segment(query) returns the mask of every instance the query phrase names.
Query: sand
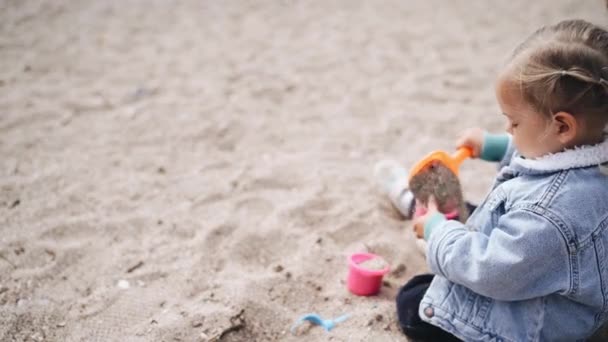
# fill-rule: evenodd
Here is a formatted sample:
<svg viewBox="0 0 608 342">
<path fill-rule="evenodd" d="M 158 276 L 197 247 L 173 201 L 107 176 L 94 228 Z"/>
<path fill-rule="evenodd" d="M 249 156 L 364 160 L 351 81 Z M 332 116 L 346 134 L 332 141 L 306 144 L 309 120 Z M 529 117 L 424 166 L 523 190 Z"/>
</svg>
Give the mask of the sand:
<svg viewBox="0 0 608 342">
<path fill-rule="evenodd" d="M 399 286 L 416 274 L 427 271 L 423 258 L 416 249 L 411 224 L 402 220 L 372 181 L 372 167 L 377 160 L 394 157 L 408 166 L 433 149 L 449 149 L 461 130 L 476 124 L 498 132 L 504 125 L 493 96 L 493 78 L 508 52 L 537 26 L 573 16 L 606 22 L 600 1 L 396 1 L 182 1 L 5 1 L 0 2 L 0 341 L 206 341 L 214 338 L 231 341 L 406 341 L 397 327 L 393 300 Z M 345 287 L 348 254 L 358 251 L 378 253 L 393 267 L 378 297 L 352 296 Z M 482 199 L 494 175 L 494 166 L 466 160 L 461 174 L 466 198 L 475 201 Z M 303 314 L 312 312 L 331 319 L 346 313 L 352 316 L 329 333 L 315 326 L 299 337 L 290 335 L 289 327 Z"/>
<path fill-rule="evenodd" d="M 385 270 L 388 265 L 388 264 L 385 260 L 380 257 L 376 257 L 369 259 L 357 264 L 358 266 L 368 270 Z"/>
<path fill-rule="evenodd" d="M 440 212 L 447 214 L 457 210 L 460 221 L 465 222 L 468 217 L 468 213 L 463 196 L 462 189 L 458 176 L 444 164 L 438 163 L 433 164 L 417 173 L 412 175 L 409 181 L 409 187 L 417 200 L 425 206 L 431 197 L 435 201 Z"/>
</svg>

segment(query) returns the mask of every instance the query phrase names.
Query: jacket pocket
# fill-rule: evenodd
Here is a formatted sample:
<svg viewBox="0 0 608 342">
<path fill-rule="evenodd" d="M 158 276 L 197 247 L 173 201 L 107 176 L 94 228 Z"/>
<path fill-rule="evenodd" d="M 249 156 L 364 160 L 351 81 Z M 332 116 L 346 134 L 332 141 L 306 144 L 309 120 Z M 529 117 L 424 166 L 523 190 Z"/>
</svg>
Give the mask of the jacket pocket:
<svg viewBox="0 0 608 342">
<path fill-rule="evenodd" d="M 450 289 L 449 294 L 441 304 L 445 311 L 457 317 L 462 321 L 477 328 L 482 331 L 486 320 L 492 305 L 492 301 L 490 298 L 479 295 L 462 285 L 454 284 Z"/>
<path fill-rule="evenodd" d="M 486 319 L 491 308 L 493 300 L 484 296 L 479 295 L 469 290 L 469 294 L 467 298 L 467 312 L 468 310 L 466 321 L 470 324 L 481 330 L 485 330 Z"/>
<path fill-rule="evenodd" d="M 491 218 L 492 228 L 496 227 L 501 216 L 505 215 L 507 210 L 506 199 L 506 193 L 499 186 L 491 195 L 486 204 L 487 209 L 490 213 Z"/>
</svg>

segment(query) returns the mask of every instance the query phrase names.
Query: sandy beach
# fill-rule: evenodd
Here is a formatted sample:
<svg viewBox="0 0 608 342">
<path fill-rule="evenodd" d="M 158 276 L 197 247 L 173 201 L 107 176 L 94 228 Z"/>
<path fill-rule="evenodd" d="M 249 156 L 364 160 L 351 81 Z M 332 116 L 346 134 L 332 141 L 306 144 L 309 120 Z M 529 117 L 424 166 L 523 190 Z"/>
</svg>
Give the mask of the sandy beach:
<svg viewBox="0 0 608 342">
<path fill-rule="evenodd" d="M 0 341 L 407 341 L 396 324 L 394 298 L 398 288 L 414 275 L 428 271 L 423 256 L 415 246 L 411 224 L 400 217 L 374 183 L 372 169 L 377 160 L 396 159 L 408 167 L 432 149 L 451 149 L 461 130 L 475 125 L 499 132 L 505 126 L 494 97 L 493 79 L 512 49 L 538 26 L 576 17 L 607 24 L 608 18 L 602 0 L 513 1 L 357 1 L 270 0 L 266 1 L 25 1 L 0 1 Z M 346 290 L 347 256 L 360 250 L 380 254 L 392 267 L 378 296 L 357 297 Z M 461 174 L 467 200 L 481 202 L 491 184 L 496 166 L 477 161 L 466 161 Z M 319 327 L 307 327 L 292 335 L 289 328 L 301 315 L 313 312 L 330 319 L 347 313 L 351 316 L 328 333 Z"/>
</svg>

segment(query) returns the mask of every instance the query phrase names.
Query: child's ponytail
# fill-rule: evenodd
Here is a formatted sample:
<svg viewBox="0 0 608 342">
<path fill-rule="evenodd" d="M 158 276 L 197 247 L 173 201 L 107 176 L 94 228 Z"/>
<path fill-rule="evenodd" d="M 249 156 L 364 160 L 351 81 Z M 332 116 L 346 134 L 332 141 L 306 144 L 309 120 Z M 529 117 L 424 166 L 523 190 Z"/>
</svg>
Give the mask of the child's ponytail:
<svg viewBox="0 0 608 342">
<path fill-rule="evenodd" d="M 572 99 L 572 102 L 575 102 L 583 96 L 585 92 L 590 90 L 595 87 L 599 93 L 599 97 L 608 99 L 608 65 L 607 67 L 603 67 L 598 71 L 598 75 L 592 74 L 589 70 L 579 67 L 575 67 L 565 70 L 557 70 L 553 72 L 554 80 L 552 87 L 553 89 L 557 86 L 556 83 L 563 78 L 571 77 L 573 79 L 587 85 L 580 94 Z"/>
<path fill-rule="evenodd" d="M 554 25 L 541 28 L 516 49 L 511 61 L 514 70 L 513 79 L 519 86 L 525 99 L 540 113 L 552 115 L 562 110 L 578 116 L 583 115 L 598 124 L 605 125 L 608 121 L 608 31 L 601 27 L 582 20 L 567 20 Z"/>
</svg>

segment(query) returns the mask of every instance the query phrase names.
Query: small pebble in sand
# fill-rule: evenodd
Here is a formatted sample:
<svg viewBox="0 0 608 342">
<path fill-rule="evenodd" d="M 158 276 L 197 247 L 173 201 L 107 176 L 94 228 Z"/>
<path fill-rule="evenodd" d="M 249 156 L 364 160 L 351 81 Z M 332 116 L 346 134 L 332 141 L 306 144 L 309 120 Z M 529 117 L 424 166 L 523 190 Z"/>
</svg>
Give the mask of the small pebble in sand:
<svg viewBox="0 0 608 342">
<path fill-rule="evenodd" d="M 119 280 L 117 286 L 122 289 L 128 289 L 130 287 L 130 283 L 126 280 Z"/>
<path fill-rule="evenodd" d="M 373 270 L 380 270 L 384 269 L 388 266 L 386 262 L 382 258 L 378 257 L 376 257 L 364 261 L 358 264 L 360 266 L 366 269 Z"/>
<path fill-rule="evenodd" d="M 282 265 L 276 265 L 273 269 L 274 271 L 278 273 L 278 272 L 282 272 L 284 269 Z"/>
<path fill-rule="evenodd" d="M 9 207 L 9 209 L 12 209 L 16 207 L 20 204 L 20 199 L 16 199 L 16 201 L 15 199 Z"/>
</svg>

